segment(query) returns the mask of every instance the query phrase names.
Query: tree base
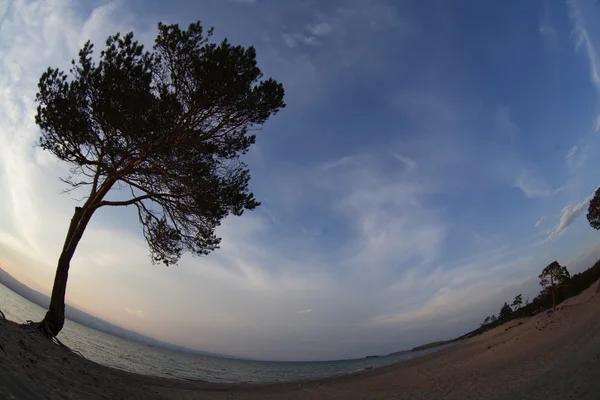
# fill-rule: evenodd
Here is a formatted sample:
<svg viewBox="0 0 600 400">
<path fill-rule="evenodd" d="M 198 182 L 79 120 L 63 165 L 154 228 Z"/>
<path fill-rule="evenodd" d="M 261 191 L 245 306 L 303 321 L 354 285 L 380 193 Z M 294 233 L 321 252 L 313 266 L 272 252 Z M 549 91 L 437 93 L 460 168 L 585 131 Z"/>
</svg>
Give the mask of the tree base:
<svg viewBox="0 0 600 400">
<path fill-rule="evenodd" d="M 62 328 L 63 324 L 49 320 L 47 315 L 42 321 L 38 322 L 28 321 L 28 325 L 37 331 L 43 334 L 46 338 L 51 339 L 55 339 L 58 334 Z"/>
</svg>

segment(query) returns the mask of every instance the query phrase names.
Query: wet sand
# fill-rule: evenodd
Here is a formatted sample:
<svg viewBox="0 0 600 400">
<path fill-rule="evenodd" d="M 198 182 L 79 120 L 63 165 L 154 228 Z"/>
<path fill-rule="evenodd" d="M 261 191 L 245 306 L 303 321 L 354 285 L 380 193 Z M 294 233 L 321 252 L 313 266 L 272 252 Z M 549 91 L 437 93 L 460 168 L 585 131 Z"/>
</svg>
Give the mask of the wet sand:
<svg viewBox="0 0 600 400">
<path fill-rule="evenodd" d="M 217 384 L 183 381 L 138 375 L 102 366 L 82 358 L 11 322 L 0 320 L 0 399 L 277 399 L 533 399 L 600 399 L 600 295 L 594 296 L 595 284 L 580 295 L 564 302 L 550 315 L 543 314 L 509 322 L 492 330 L 447 349 L 415 359 L 389 366 L 340 377 L 281 384 Z"/>
</svg>

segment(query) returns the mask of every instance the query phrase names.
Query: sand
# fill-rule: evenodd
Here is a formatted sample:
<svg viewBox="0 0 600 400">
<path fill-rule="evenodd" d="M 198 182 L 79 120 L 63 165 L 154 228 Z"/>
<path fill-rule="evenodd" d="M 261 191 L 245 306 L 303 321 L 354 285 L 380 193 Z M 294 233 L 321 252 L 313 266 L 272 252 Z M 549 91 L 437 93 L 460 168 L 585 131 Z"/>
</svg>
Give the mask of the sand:
<svg viewBox="0 0 600 400">
<path fill-rule="evenodd" d="M 595 284 L 590 289 L 563 303 L 550 315 L 542 314 L 529 318 L 512 321 L 457 345 L 420 358 L 377 369 L 341 377 L 283 384 L 214 384 L 173 380 L 139 375 L 108 368 L 86 360 L 8 321 L 0 321 L 0 399 L 293 399 L 533 399 L 600 399 L 600 295 L 594 296 Z"/>
</svg>

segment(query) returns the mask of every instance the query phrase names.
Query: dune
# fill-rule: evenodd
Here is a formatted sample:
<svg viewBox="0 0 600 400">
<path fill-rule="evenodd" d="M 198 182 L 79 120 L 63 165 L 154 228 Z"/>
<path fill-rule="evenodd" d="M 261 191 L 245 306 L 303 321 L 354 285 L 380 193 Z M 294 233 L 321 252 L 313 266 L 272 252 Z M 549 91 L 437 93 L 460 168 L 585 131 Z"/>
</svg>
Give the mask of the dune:
<svg viewBox="0 0 600 400">
<path fill-rule="evenodd" d="M 561 303 L 555 312 L 512 321 L 439 352 L 393 365 L 339 377 L 281 384 L 216 384 L 168 379 L 138 375 L 106 367 L 87 360 L 9 321 L 0 321 L 0 398 L 13 399 L 253 399 L 538 399 L 596 399 L 600 398 L 600 320 L 600 295 L 593 296 L 597 286 L 593 285 L 586 291 Z"/>
</svg>

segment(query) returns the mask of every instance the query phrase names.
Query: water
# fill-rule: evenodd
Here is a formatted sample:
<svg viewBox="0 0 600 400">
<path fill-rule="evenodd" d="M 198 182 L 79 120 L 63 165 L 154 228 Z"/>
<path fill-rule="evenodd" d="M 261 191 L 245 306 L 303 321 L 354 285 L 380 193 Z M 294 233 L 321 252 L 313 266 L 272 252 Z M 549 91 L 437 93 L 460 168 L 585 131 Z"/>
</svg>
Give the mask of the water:
<svg viewBox="0 0 600 400">
<path fill-rule="evenodd" d="M 284 382 L 347 374 L 361 369 L 378 367 L 414 358 L 439 350 L 443 347 L 398 355 L 364 359 L 316 362 L 272 362 L 237 360 L 204 356 L 152 347 L 103 333 L 72 321 L 67 320 L 58 338 L 67 346 L 82 353 L 86 358 L 101 364 L 120 369 L 141 374 L 172 378 L 228 383 Z M 45 310 L 0 284 L 0 308 L 9 320 L 22 323 L 28 320 L 40 321 L 43 317 Z"/>
</svg>

